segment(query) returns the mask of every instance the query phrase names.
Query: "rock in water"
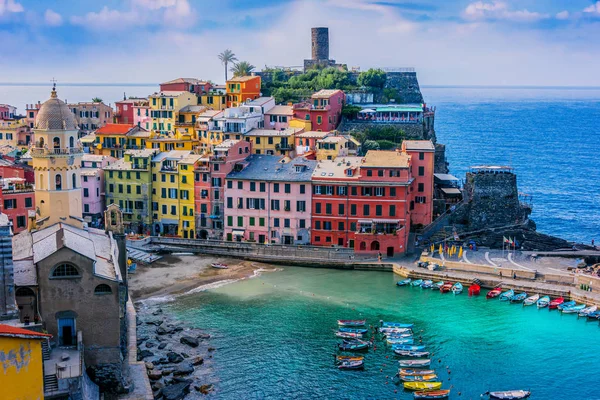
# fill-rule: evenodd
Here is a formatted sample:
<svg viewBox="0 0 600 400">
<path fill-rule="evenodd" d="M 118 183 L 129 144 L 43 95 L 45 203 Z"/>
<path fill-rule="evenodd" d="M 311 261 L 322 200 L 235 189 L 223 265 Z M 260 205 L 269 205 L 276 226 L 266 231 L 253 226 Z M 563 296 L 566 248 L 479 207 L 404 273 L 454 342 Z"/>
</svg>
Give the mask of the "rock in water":
<svg viewBox="0 0 600 400">
<path fill-rule="evenodd" d="M 164 387 L 162 390 L 162 395 L 165 400 L 182 400 L 189 391 L 189 386 L 191 385 L 191 381 L 187 382 L 183 382 Z"/>
<path fill-rule="evenodd" d="M 150 370 L 154 369 L 154 364 L 151 362 L 146 362 L 145 365 L 148 370 Z"/>
<path fill-rule="evenodd" d="M 203 364 L 204 359 L 200 356 L 196 356 L 192 358 L 192 365 L 196 366 L 199 365 Z"/>
<path fill-rule="evenodd" d="M 180 339 L 180 343 L 185 344 L 192 347 L 198 347 L 199 343 L 198 339 L 195 338 L 190 336 L 182 336 Z"/>
<path fill-rule="evenodd" d="M 168 343 L 160 343 L 158 347 L 158 349 L 162 349 L 161 350 L 166 348 L 167 344 Z"/>
<path fill-rule="evenodd" d="M 154 353 L 148 350 L 143 350 L 137 354 L 142 358 L 150 357 L 154 356 Z"/>
<path fill-rule="evenodd" d="M 167 328 L 162 325 L 156 329 L 156 333 L 159 335 L 163 335 L 173 333 L 173 332 L 172 328 Z"/>
<path fill-rule="evenodd" d="M 162 378 L 162 374 L 160 370 L 149 370 L 148 372 L 148 376 L 150 380 L 156 381 Z"/>
<path fill-rule="evenodd" d="M 210 339 L 211 336 L 208 334 L 202 333 L 198 335 L 198 338 L 201 339 Z"/>
<path fill-rule="evenodd" d="M 213 389 L 213 385 L 211 384 L 204 384 L 199 387 L 199 389 L 197 388 L 195 389 L 201 392 L 202 394 L 206 395 L 210 393 Z"/>
<path fill-rule="evenodd" d="M 188 375 L 194 372 L 194 368 L 188 361 L 181 363 L 173 372 L 174 377 L 175 376 L 182 375 Z"/>
<path fill-rule="evenodd" d="M 183 357 L 179 354 L 174 352 L 168 352 L 167 355 L 168 361 L 171 363 L 179 363 L 183 361 Z"/>
</svg>

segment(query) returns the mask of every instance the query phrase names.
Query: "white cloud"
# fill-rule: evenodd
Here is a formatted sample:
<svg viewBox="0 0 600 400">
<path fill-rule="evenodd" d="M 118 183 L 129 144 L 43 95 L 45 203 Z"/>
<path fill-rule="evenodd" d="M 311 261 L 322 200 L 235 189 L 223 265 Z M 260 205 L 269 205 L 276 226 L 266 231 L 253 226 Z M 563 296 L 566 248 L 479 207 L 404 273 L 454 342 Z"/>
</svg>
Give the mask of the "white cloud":
<svg viewBox="0 0 600 400">
<path fill-rule="evenodd" d="M 505 2 L 501 1 L 486 2 L 482 1 L 478 1 L 469 4 L 465 9 L 463 13 L 464 18 L 471 20 L 484 20 L 488 19 L 495 20 L 503 20 L 519 22 L 532 22 L 544 19 L 549 18 L 549 15 L 530 11 L 526 9 L 520 10 L 511 10 Z"/>
<path fill-rule="evenodd" d="M 14 0 L 0 0 L 0 16 L 6 15 L 10 13 L 19 13 L 24 11 L 24 9 L 22 5 Z"/>
<path fill-rule="evenodd" d="M 587 7 L 583 10 L 586 13 L 593 13 L 600 14 L 600 1 L 595 2 L 597 3 L 591 5 Z"/>
<path fill-rule="evenodd" d="M 47 9 L 44 15 L 44 19 L 47 25 L 52 26 L 58 26 L 62 25 L 63 19 L 61 15 L 57 13 L 50 9 Z"/>
<path fill-rule="evenodd" d="M 80 25 L 93 29 L 99 29 L 110 28 L 118 30 L 119 29 L 127 29 L 133 25 L 139 25 L 143 24 L 143 20 L 135 13 L 130 11 L 126 12 L 110 9 L 106 5 L 98 12 L 90 12 L 82 16 L 72 16 L 70 20 L 73 24 Z"/>
<path fill-rule="evenodd" d="M 565 20 L 569 18 L 570 17 L 570 13 L 568 11 L 564 10 L 556 14 L 556 19 L 561 20 Z"/>
</svg>

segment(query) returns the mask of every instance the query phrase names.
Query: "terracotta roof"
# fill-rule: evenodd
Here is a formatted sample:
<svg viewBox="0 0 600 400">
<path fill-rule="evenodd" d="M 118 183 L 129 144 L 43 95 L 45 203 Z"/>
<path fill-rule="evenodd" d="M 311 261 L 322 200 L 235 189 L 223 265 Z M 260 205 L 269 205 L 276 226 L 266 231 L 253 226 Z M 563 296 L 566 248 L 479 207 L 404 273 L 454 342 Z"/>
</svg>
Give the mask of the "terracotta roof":
<svg viewBox="0 0 600 400">
<path fill-rule="evenodd" d="M 0 324 L 0 336 L 9 337 L 29 338 L 38 339 L 45 339 L 53 335 L 36 332 L 3 324 Z"/>
<path fill-rule="evenodd" d="M 256 76 L 242 76 L 240 77 L 234 77 L 228 80 L 228 82 L 245 82 L 258 78 L 260 79 L 260 77 Z"/>
<path fill-rule="evenodd" d="M 202 81 L 198 79 L 194 78 L 178 78 L 173 80 L 161 83 L 161 85 L 172 84 L 181 83 L 200 84 L 204 84 L 208 83 L 206 81 Z"/>
<path fill-rule="evenodd" d="M 265 114 L 274 115 L 293 115 L 293 110 L 292 106 L 277 105 L 265 112 Z"/>
<path fill-rule="evenodd" d="M 129 131 L 135 127 L 135 125 L 127 124 L 111 124 L 109 123 L 100 128 L 95 131 L 96 134 L 119 134 L 124 135 L 128 133 Z"/>
<path fill-rule="evenodd" d="M 392 167 L 407 168 L 409 165 L 409 160 L 410 156 L 406 153 L 395 151 L 373 150 L 369 150 L 365 156 L 362 165 L 364 167 Z"/>
</svg>

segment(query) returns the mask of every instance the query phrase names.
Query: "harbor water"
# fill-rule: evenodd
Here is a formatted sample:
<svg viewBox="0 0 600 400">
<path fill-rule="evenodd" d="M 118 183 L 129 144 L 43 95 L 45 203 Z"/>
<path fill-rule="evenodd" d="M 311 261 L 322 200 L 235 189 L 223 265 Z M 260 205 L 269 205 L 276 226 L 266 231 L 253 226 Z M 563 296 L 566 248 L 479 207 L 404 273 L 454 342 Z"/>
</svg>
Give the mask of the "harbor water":
<svg viewBox="0 0 600 400">
<path fill-rule="evenodd" d="M 397 359 L 388 345 L 377 339 L 377 349 L 367 352 L 365 371 L 340 371 L 334 367 L 333 356 L 338 339 L 334 337 L 338 319 L 364 319 L 373 326 L 380 320 L 414 323 L 416 335 L 420 335 L 428 350 L 434 353 L 432 366 L 447 388 L 452 387 L 451 399 L 475 399 L 488 390 L 531 389 L 533 399 L 597 399 L 596 377 L 600 371 L 597 355 L 600 350 L 598 321 L 589 322 L 574 315 L 561 315 L 558 311 L 488 300 L 483 296 L 470 298 L 467 294 L 442 294 L 435 290 L 395 286 L 395 275 L 384 272 L 346 271 L 284 267 L 283 271 L 270 273 L 208 291 L 187 295 L 162 306 L 165 310 L 189 324 L 206 329 L 212 335 L 211 344 L 216 347 L 213 367 L 220 380 L 214 397 L 225 399 L 411 399 L 413 395 L 392 382 L 392 377 L 398 370 Z"/>
</svg>

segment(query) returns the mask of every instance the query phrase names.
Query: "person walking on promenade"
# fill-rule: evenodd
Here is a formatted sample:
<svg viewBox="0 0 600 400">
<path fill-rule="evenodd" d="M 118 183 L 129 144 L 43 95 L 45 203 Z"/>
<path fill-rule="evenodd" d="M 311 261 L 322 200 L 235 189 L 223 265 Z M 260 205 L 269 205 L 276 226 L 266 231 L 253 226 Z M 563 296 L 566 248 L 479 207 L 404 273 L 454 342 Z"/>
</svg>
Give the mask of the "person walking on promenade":
<svg viewBox="0 0 600 400">
<path fill-rule="evenodd" d="M 515 271 L 513 271 L 513 279 L 515 279 L 516 281 L 517 276 Z"/>
<path fill-rule="evenodd" d="M 381 252 L 378 252 L 378 261 L 381 262 L 382 260 L 382 256 Z"/>
<path fill-rule="evenodd" d="M 499 275 L 502 280 L 503 275 L 502 277 L 502 272 L 500 269 L 499 274 Z"/>
</svg>

